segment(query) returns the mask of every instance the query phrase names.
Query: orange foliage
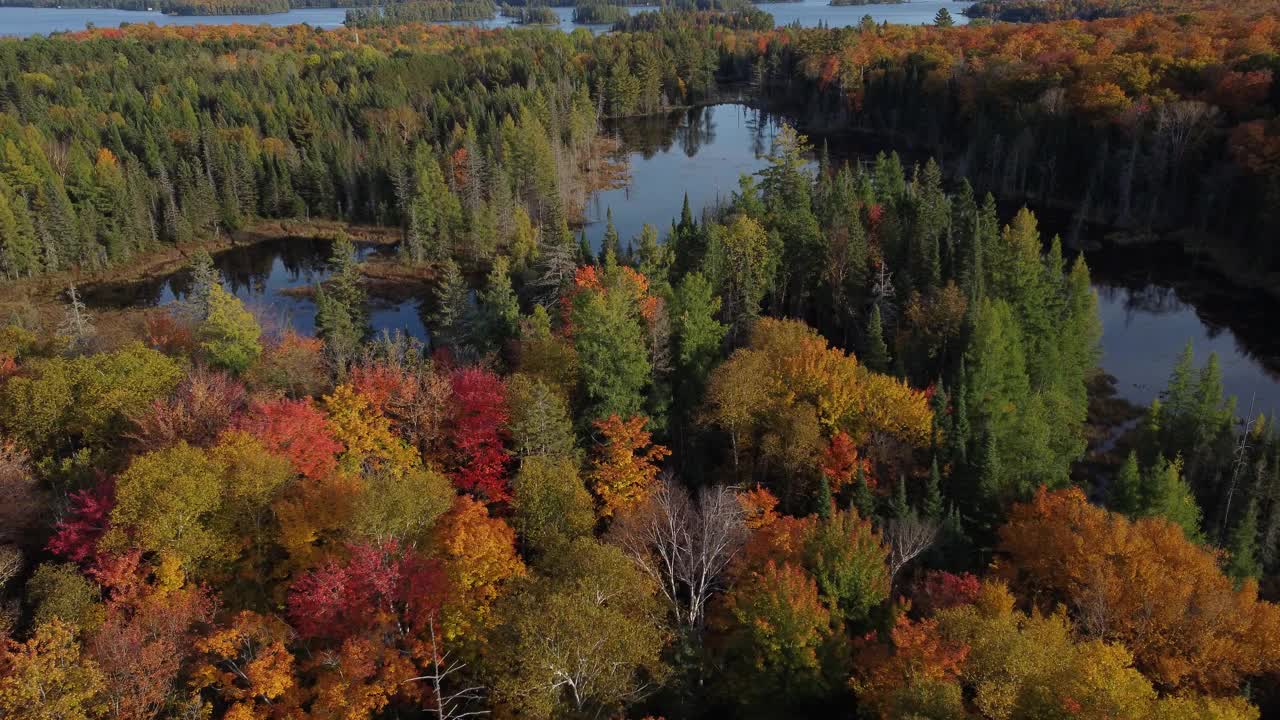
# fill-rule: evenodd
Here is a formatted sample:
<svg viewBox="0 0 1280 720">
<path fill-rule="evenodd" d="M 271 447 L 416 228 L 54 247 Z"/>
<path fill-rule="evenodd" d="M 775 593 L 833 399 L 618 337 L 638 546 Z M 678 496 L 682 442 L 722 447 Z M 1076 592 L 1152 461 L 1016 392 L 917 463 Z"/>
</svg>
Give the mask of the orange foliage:
<svg viewBox="0 0 1280 720">
<path fill-rule="evenodd" d="M 1004 573 L 1030 596 L 1067 604 L 1085 635 L 1125 645 L 1134 655 L 1135 665 L 1159 687 L 1169 690 L 1193 689 L 1214 694 L 1235 693 L 1243 678 L 1280 671 L 1280 606 L 1258 600 L 1256 583 L 1248 582 L 1238 589 L 1220 570 L 1217 555 L 1188 541 L 1180 527 L 1157 517 L 1133 521 L 1090 504 L 1081 489 L 1073 488 L 1051 493 L 1042 489 L 1031 502 L 1015 506 L 1000 533 Z"/>
<path fill-rule="evenodd" d="M 492 606 L 510 580 L 526 575 L 526 569 L 515 549 L 515 531 L 501 519 L 491 517 L 484 504 L 466 495 L 457 498 L 452 509 L 441 518 L 435 529 L 435 547 L 452 591 L 443 606 L 443 626 L 446 639 L 462 637 L 477 640 L 492 621 Z"/>
<path fill-rule="evenodd" d="M 651 444 L 651 434 L 644 429 L 648 419 L 640 415 L 625 421 L 615 414 L 603 420 L 595 421 L 595 428 L 605 437 L 598 447 L 598 455 L 591 472 L 592 487 L 600 502 L 600 514 L 604 517 L 611 517 L 617 512 L 633 508 L 648 498 L 660 469 L 659 463 L 671 453 L 665 446 Z"/>
</svg>

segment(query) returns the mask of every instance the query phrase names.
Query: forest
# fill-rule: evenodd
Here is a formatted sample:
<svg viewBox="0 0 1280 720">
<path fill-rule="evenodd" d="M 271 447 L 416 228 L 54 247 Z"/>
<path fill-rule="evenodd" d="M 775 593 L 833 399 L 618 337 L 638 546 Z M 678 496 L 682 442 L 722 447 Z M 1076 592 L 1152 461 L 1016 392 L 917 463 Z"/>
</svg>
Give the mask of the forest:
<svg viewBox="0 0 1280 720">
<path fill-rule="evenodd" d="M 1258 278 L 1276 266 L 1280 188 L 1280 24 L 1259 5 L 1043 23 L 778 29 L 758 8 L 670 8 L 625 18 L 612 33 L 433 26 L 440 2 L 352 11 L 347 28 L 139 25 L 0 41 L 0 714 L 25 720 L 500 718 L 1128 718 L 1252 720 L 1280 710 L 1280 436 L 1271 417 L 1242 414 L 1215 357 L 1200 365 L 1189 345 L 1152 406 L 1136 410 L 1104 463 L 1082 462 L 1104 434 L 1099 312 L 1087 255 L 1041 227 L 1040 207 L 1139 233 L 1165 229 L 1230 274 Z M 622 237 L 610 219 L 597 247 L 581 232 L 590 198 L 619 174 L 608 121 L 716 102 L 731 93 L 788 113 L 762 165 L 716 206 L 652 219 L 636 237 Z M 212 254 L 263 226 L 322 222 L 331 272 L 313 287 L 315 334 L 280 325 L 227 290 Z M 85 302 L 95 284 L 146 273 L 159 258 L 189 269 L 191 285 L 173 304 L 108 312 Z M 429 337 L 371 330 L 372 287 L 391 279 L 423 298 Z M 806 135 L 829 128 L 893 139 L 905 149 L 849 162 Z M 390 254 L 371 259 L 356 247 L 374 227 L 395 238 Z"/>
</svg>

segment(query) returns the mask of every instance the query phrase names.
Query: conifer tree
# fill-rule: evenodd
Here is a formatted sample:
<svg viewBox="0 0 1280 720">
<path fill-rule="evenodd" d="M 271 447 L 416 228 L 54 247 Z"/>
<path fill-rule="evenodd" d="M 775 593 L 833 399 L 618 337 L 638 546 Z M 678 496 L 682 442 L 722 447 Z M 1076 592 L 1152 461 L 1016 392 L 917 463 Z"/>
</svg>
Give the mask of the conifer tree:
<svg viewBox="0 0 1280 720">
<path fill-rule="evenodd" d="M 861 359 L 864 365 L 875 372 L 884 373 L 888 371 L 890 363 L 889 352 L 884 337 L 880 308 L 878 304 L 873 306 L 866 331 L 865 348 Z"/>
<path fill-rule="evenodd" d="M 1258 557 L 1258 505 L 1256 501 L 1251 501 L 1241 519 L 1232 533 L 1229 550 L 1230 558 L 1227 568 L 1227 573 L 1238 581 L 1261 577 L 1261 569 Z"/>
</svg>

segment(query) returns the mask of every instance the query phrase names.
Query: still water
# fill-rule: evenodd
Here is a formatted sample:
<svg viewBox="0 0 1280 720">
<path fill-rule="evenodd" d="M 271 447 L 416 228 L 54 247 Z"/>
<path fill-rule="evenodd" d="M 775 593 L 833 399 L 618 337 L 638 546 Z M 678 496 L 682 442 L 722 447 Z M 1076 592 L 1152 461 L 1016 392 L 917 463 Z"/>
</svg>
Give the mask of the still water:
<svg viewBox="0 0 1280 720">
<path fill-rule="evenodd" d="M 1194 344 L 1198 364 L 1214 351 L 1221 362 L 1226 393 L 1237 396 L 1241 413 L 1280 411 L 1280 337 L 1271 332 L 1270 318 L 1280 316 L 1280 302 L 1241 291 L 1167 249 L 1104 250 L 1088 254 L 1103 327 L 1102 368 L 1117 378 L 1116 388 L 1127 400 L 1146 405 L 1163 389 L 1173 363 L 1188 341 Z M 695 217 L 731 197 L 741 174 L 759 172 L 779 126 L 779 117 L 738 104 L 726 104 L 620 123 L 611 129 L 622 141 L 631 170 L 628 186 L 599 193 L 589 204 L 584 232 L 594 247 L 599 248 L 606 210 L 612 209 L 615 224 L 624 243 L 638 236 L 645 223 L 653 224 L 662 238 L 678 215 L 686 192 Z M 314 302 L 298 288 L 307 288 L 328 277 L 326 241 L 290 239 L 231 249 L 214 257 L 228 288 L 272 323 L 311 333 L 314 328 Z M 121 287 L 102 286 L 86 290 L 90 305 L 164 305 L 184 296 L 189 281 L 184 272 Z M 418 337 L 426 337 L 420 299 L 373 298 L 372 320 L 375 331 L 402 329 Z M 362 257 L 396 251 L 386 246 L 361 246 Z M 837 148 L 832 138 L 832 157 L 851 156 L 847 148 Z"/>
<path fill-rule="evenodd" d="M 28 36 L 82 30 L 91 25 L 102 28 L 114 28 L 124 23 L 154 23 L 158 25 L 244 24 L 280 26 L 305 23 L 317 28 L 330 29 L 342 26 L 346 11 L 342 8 L 305 8 L 277 14 L 222 16 L 172 16 L 154 12 L 101 9 L 80 9 L 1 7 L 0 12 L 0 36 Z M 908 24 L 930 24 L 939 8 L 947 7 L 958 25 L 969 21 L 960 12 L 971 3 L 952 0 L 917 0 L 905 3 L 834 7 L 828 5 L 826 0 L 803 0 L 803 2 L 762 4 L 762 9 L 772 13 L 778 25 L 800 24 L 809 28 L 821 24 L 834 27 L 857 24 L 865 14 L 880 22 Z M 572 7 L 552 7 L 560 19 L 559 28 L 568 32 L 583 26 L 595 33 L 607 32 L 609 25 L 580 26 L 572 24 Z M 468 24 L 486 28 L 515 27 L 511 19 L 498 16 L 492 19 L 451 24 Z M 632 14 L 652 8 L 632 7 Z"/>
</svg>

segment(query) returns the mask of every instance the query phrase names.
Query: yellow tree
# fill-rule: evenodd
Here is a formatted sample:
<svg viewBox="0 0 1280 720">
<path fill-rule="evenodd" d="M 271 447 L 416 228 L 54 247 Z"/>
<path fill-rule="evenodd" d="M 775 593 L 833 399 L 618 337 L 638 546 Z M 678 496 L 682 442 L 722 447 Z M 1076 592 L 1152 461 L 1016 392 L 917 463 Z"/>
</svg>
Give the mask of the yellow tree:
<svg viewBox="0 0 1280 720">
<path fill-rule="evenodd" d="M 526 574 L 526 568 L 515 550 L 515 531 L 501 519 L 491 517 L 484 504 L 466 495 L 456 497 L 452 509 L 443 516 L 434 528 L 435 540 L 434 547 L 450 584 L 450 591 L 443 608 L 443 629 L 446 640 L 461 638 L 475 640 L 492 622 L 492 606 L 509 582 Z"/>
<path fill-rule="evenodd" d="M 86 720 L 99 715 L 104 709 L 95 699 L 104 687 L 104 679 L 95 662 L 81 656 L 79 644 L 70 625 L 56 619 L 37 627 L 32 637 L 25 644 L 10 640 L 0 654 L 0 717 L 22 720 Z"/>
</svg>

